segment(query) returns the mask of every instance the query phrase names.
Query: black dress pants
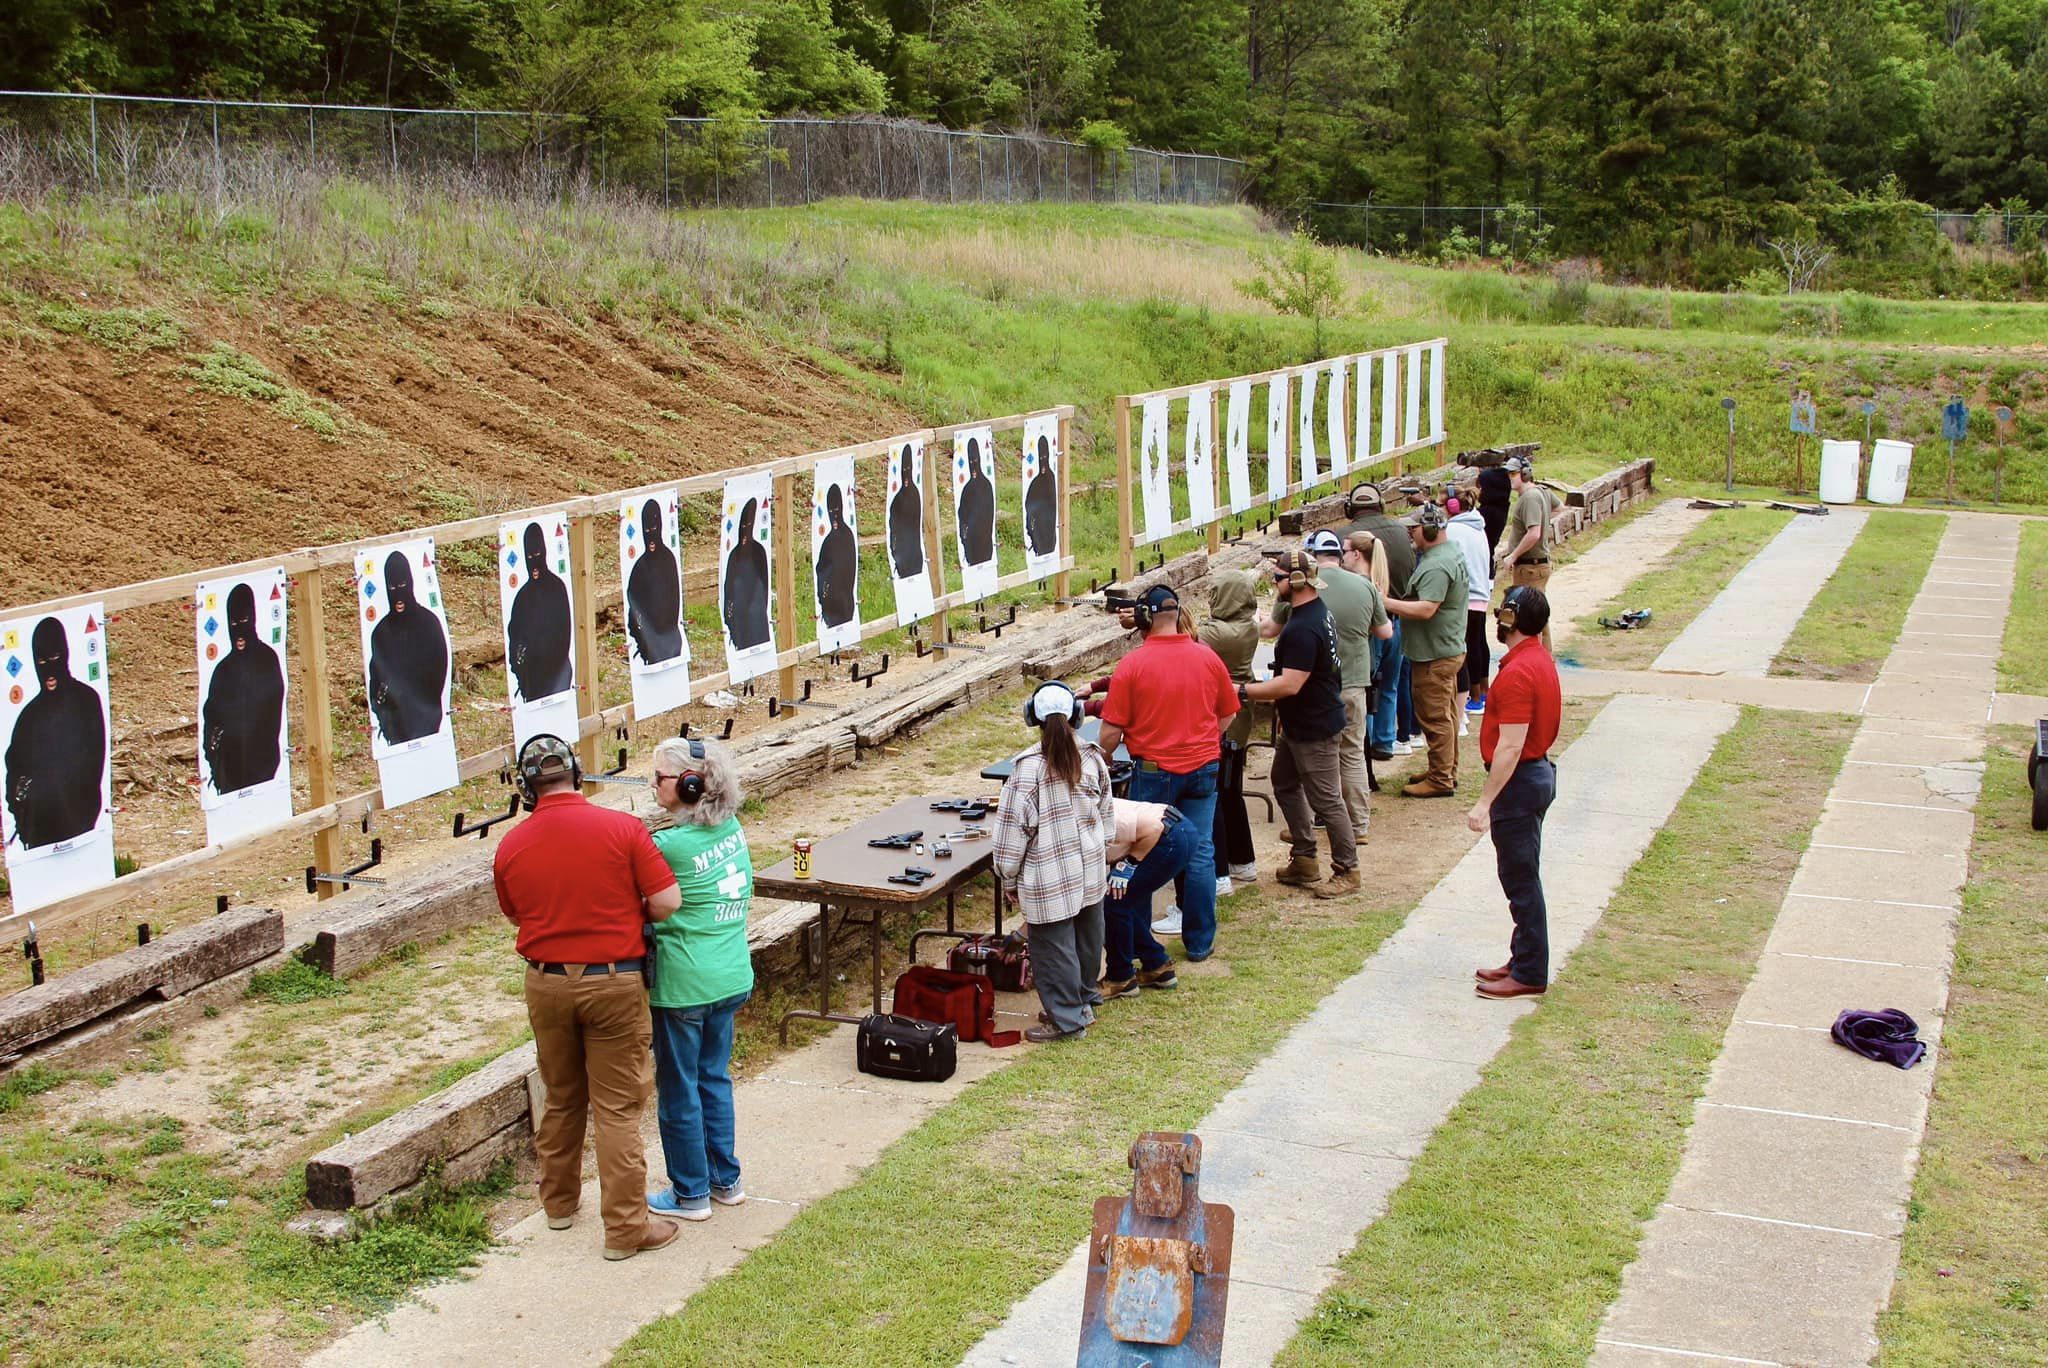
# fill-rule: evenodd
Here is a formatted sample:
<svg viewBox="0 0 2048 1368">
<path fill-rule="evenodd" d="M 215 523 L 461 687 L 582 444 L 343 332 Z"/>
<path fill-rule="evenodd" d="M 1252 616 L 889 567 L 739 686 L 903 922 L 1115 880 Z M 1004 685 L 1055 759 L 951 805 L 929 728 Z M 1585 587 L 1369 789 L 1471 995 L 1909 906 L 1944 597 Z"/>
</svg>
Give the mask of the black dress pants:
<svg viewBox="0 0 2048 1368">
<path fill-rule="evenodd" d="M 1490 831 L 1496 854 L 1498 876 L 1514 922 L 1509 959 L 1510 976 L 1517 982 L 1532 986 L 1549 984 L 1549 953 L 1546 906 L 1540 872 L 1541 833 L 1544 817 L 1555 796 L 1555 765 L 1547 758 L 1520 764 L 1492 806 Z"/>
</svg>

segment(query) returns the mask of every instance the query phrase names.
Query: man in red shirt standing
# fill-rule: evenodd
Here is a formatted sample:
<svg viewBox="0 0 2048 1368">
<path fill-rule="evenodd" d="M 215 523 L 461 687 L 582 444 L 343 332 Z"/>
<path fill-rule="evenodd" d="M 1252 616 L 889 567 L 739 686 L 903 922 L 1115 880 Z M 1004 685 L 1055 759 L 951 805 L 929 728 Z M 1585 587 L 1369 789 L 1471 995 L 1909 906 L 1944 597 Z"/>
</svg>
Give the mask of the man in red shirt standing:
<svg viewBox="0 0 2048 1368">
<path fill-rule="evenodd" d="M 1197 843 L 1185 870 L 1185 888 L 1180 903 L 1184 955 L 1191 963 L 1207 959 L 1212 952 L 1216 926 L 1216 872 L 1212 831 L 1220 766 L 1222 734 L 1241 707 L 1236 687 L 1217 652 L 1182 630 L 1175 591 L 1164 585 L 1152 587 L 1142 599 L 1136 621 L 1146 634 L 1139 647 L 1121 659 L 1111 677 L 1098 744 L 1107 756 L 1123 743 L 1136 763 L 1128 794 L 1129 800 L 1173 806 L 1194 828 Z"/>
<path fill-rule="evenodd" d="M 535 1138 L 541 1198 L 551 1230 L 570 1227 L 580 1199 L 583 1145 L 587 1114 L 594 1112 L 606 1260 L 618 1261 L 671 1244 L 681 1227 L 647 1212 L 645 1154 L 638 1123 L 650 1088 L 652 1027 L 643 961 L 645 923 L 665 919 L 680 906 L 680 889 L 642 822 L 628 813 L 593 806 L 579 792 L 580 773 L 572 750 L 560 738 L 542 733 L 528 740 L 519 753 L 520 785 L 533 813 L 505 836 L 494 857 L 494 881 L 501 912 L 517 926 L 517 951 L 528 963 L 524 991 L 547 1099 Z"/>
<path fill-rule="evenodd" d="M 1549 978 L 1547 912 L 1539 868 L 1543 819 L 1555 796 L 1555 767 L 1548 754 L 1557 737 L 1561 721 L 1561 689 L 1555 663 L 1541 639 L 1551 613 L 1545 594 L 1531 585 L 1511 588 L 1495 613 L 1497 638 L 1509 647 L 1487 697 L 1479 744 L 1488 779 L 1467 820 L 1473 832 L 1491 831 L 1499 877 L 1514 923 L 1508 963 L 1475 971 L 1477 994 L 1502 1000 L 1545 993 Z"/>
</svg>

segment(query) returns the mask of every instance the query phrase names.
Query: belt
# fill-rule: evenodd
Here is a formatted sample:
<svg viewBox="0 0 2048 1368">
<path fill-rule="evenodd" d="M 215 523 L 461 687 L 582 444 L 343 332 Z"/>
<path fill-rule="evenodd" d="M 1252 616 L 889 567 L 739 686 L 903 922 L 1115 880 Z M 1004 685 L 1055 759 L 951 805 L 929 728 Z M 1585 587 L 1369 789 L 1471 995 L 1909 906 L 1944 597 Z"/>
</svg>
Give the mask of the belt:
<svg viewBox="0 0 2048 1368">
<path fill-rule="evenodd" d="M 567 976 L 570 968 L 579 968 L 587 975 L 609 975 L 642 972 L 644 961 L 640 958 L 630 958 L 607 963 L 575 965 L 527 960 L 528 966 L 546 975 Z"/>
<path fill-rule="evenodd" d="M 1526 557 L 1513 563 L 1518 566 L 1525 565 L 1546 565 L 1550 563 L 1550 558 L 1546 557 Z"/>
</svg>

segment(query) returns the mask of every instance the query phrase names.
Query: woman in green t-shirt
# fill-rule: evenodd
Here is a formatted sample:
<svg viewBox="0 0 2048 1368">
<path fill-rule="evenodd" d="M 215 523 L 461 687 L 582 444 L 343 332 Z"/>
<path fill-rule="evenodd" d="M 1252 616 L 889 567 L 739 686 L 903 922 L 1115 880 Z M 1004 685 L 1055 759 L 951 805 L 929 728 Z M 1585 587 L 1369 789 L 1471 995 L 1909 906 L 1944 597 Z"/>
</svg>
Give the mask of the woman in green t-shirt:
<svg viewBox="0 0 2048 1368">
<path fill-rule="evenodd" d="M 672 738 L 654 748 L 654 793 L 675 824 L 652 835 L 657 848 L 674 871 L 682 897 L 681 909 L 652 928 L 650 990 L 659 1121 L 668 1185 L 647 1198 L 650 1211 L 693 1222 L 710 1218 L 713 1202 L 733 1206 L 745 1201 L 735 1149 L 735 1110 L 729 1069 L 736 1012 L 749 1000 L 754 980 L 745 927 L 753 888 L 751 859 L 736 815 L 742 798 L 727 750 L 713 742 Z"/>
</svg>

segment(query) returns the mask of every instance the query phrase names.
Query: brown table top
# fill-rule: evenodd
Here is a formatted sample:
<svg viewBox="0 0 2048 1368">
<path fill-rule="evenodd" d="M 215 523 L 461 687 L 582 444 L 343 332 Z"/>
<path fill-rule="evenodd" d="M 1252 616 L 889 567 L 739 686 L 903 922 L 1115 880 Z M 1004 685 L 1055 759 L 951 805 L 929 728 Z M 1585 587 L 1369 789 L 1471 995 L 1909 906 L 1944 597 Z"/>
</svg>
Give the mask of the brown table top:
<svg viewBox="0 0 2048 1368">
<path fill-rule="evenodd" d="M 793 876 L 793 856 L 755 873 L 755 895 L 813 902 L 848 898 L 910 905 L 928 903 L 992 867 L 994 846 L 990 838 L 953 842 L 954 856 L 938 858 L 929 853 L 934 837 L 966 826 L 955 812 L 931 812 L 931 802 L 962 796 L 990 796 L 947 793 L 909 797 L 835 835 L 813 837 L 812 878 L 800 879 Z M 927 853 L 921 857 L 909 849 L 873 848 L 867 840 L 922 829 Z M 920 886 L 888 883 L 888 876 L 899 874 L 910 864 L 933 870 L 935 875 Z M 994 832 L 994 812 L 976 824 Z"/>
</svg>

